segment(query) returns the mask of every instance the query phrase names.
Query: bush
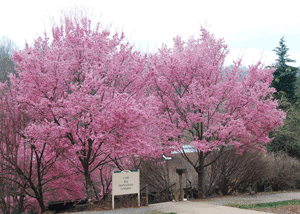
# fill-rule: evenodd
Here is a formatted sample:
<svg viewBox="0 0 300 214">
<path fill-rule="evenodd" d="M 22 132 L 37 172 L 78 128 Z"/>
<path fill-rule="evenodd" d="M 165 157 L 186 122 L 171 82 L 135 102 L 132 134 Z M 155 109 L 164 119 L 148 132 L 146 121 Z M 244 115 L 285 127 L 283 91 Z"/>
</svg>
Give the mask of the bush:
<svg viewBox="0 0 300 214">
<path fill-rule="evenodd" d="M 259 151 L 245 152 L 241 155 L 235 154 L 236 151 L 234 149 L 230 149 L 223 154 L 218 160 L 209 167 L 206 168 L 205 176 L 205 182 L 209 184 L 209 187 L 204 196 L 209 196 L 215 194 L 217 189 L 224 195 L 230 195 L 237 191 L 242 192 L 248 191 L 248 189 L 254 186 L 260 179 L 264 179 L 268 173 L 268 163 L 263 153 Z M 213 158 L 219 155 L 219 151 L 215 151 L 209 155 Z M 208 158 L 209 163 L 210 158 Z"/>
<path fill-rule="evenodd" d="M 268 182 L 269 181 L 273 191 L 279 191 L 294 188 L 299 188 L 300 180 L 299 178 L 300 174 L 300 161 L 295 158 L 290 157 L 290 156 L 282 151 L 278 151 L 280 152 L 274 153 L 275 152 L 268 154 L 267 158 L 268 162 L 268 167 L 271 169 L 267 177 Z"/>
</svg>

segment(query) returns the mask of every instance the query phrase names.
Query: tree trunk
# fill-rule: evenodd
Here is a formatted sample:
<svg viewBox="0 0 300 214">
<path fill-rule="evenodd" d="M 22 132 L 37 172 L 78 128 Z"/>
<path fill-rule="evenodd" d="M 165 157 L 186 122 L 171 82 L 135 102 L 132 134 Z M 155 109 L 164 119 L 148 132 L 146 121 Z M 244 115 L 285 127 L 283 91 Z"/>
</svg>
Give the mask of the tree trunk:
<svg viewBox="0 0 300 214">
<path fill-rule="evenodd" d="M 37 199 L 41 209 L 41 213 L 45 212 L 46 210 L 44 203 L 43 198 L 39 197 L 37 197 Z"/>
<path fill-rule="evenodd" d="M 36 190 L 38 193 L 39 194 L 35 196 L 40 196 L 36 198 L 38 198 L 38 201 L 40 205 L 41 211 L 42 213 L 46 211 L 45 205 L 44 202 L 43 193 L 44 195 L 42 183 L 41 165 L 41 158 L 39 158 L 37 153 L 35 149 L 35 153 L 37 158 L 37 167 L 38 183 L 37 190 Z"/>
<path fill-rule="evenodd" d="M 41 213 L 45 212 L 46 210 L 46 209 L 43 198 L 43 194 L 41 186 L 37 185 L 39 186 L 36 188 L 32 185 L 31 186 L 32 190 L 33 190 L 35 195 L 40 207 L 41 211 Z"/>
<path fill-rule="evenodd" d="M 92 181 L 89 173 L 85 173 L 86 187 L 86 191 L 87 195 L 88 203 L 93 203 L 93 194 Z"/>
<path fill-rule="evenodd" d="M 21 191 L 20 198 L 18 205 L 18 214 L 20 214 L 24 212 L 24 202 L 25 196 Z"/>
<path fill-rule="evenodd" d="M 1 209 L 3 214 L 9 214 L 10 212 L 7 208 L 5 198 L 3 197 L 1 197 Z"/>
<path fill-rule="evenodd" d="M 89 157 L 85 157 L 83 158 L 79 157 L 79 159 L 82 165 L 84 171 L 85 183 L 86 192 L 87 196 L 87 200 L 89 204 L 92 204 L 93 202 L 93 183 L 90 175 L 89 166 L 89 158 L 90 156 L 88 155 Z M 91 147 L 90 150 L 88 151 L 91 151 Z M 85 152 L 84 152 L 85 154 L 87 153 Z"/>
<path fill-rule="evenodd" d="M 99 201 L 99 199 L 98 194 L 100 193 L 98 193 L 96 188 L 95 187 L 94 183 L 92 181 L 92 185 L 94 190 L 95 196 L 97 201 Z"/>
<path fill-rule="evenodd" d="M 204 185 L 204 173 L 203 170 L 197 172 L 198 174 L 198 199 L 203 199 L 204 197 L 204 190 L 205 192 Z"/>
<path fill-rule="evenodd" d="M 199 164 L 196 168 L 196 172 L 198 173 L 198 199 L 203 199 L 204 197 L 204 190 L 205 192 L 204 183 L 204 159 L 202 151 L 199 156 Z"/>
</svg>

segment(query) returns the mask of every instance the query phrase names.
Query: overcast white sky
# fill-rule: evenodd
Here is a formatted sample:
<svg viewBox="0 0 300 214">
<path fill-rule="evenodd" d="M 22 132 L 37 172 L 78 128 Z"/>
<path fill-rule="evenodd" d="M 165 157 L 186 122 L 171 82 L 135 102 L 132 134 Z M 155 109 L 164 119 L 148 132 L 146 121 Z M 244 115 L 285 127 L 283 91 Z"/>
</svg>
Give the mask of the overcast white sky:
<svg viewBox="0 0 300 214">
<path fill-rule="evenodd" d="M 273 49 L 279 45 L 280 38 L 284 35 L 286 43 L 289 49 L 290 58 L 298 61 L 289 65 L 300 67 L 300 21 L 297 0 L 274 1 L 258 0 L 245 1 L 237 0 L 220 0 L 216 1 L 188 0 L 181 1 L 157 0 L 74 0 L 67 1 L 59 0 L 27 0 L 13 1 L 5 0 L 1 3 L 0 12 L 0 37 L 7 36 L 21 48 L 25 47 L 25 39 L 31 46 L 38 35 L 42 36 L 45 29 L 50 37 L 51 23 L 49 17 L 53 17 L 58 24 L 62 8 L 68 11 L 73 7 L 84 5 L 92 12 L 91 17 L 99 18 L 104 27 L 112 23 L 112 32 L 116 29 L 123 30 L 133 43 L 143 51 L 153 51 L 163 43 L 172 48 L 174 36 L 180 35 L 184 40 L 193 35 L 198 38 L 200 26 L 206 22 L 210 25 L 210 31 L 214 33 L 216 38 L 224 38 L 230 49 L 226 64 L 228 65 L 240 55 L 244 53 L 243 61 L 244 65 L 255 63 L 262 57 L 262 61 L 267 65 L 272 64 L 277 57 Z"/>
</svg>

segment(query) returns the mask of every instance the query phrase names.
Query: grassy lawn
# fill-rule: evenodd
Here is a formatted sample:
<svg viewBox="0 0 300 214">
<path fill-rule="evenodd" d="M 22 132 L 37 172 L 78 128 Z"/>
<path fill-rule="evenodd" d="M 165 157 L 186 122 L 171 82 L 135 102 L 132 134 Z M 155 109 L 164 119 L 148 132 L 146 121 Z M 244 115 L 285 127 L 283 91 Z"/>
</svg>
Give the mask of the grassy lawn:
<svg viewBox="0 0 300 214">
<path fill-rule="evenodd" d="M 289 201 L 275 202 L 267 203 L 263 203 L 248 205 L 229 204 L 225 206 L 227 206 L 234 207 L 244 209 L 249 209 L 253 210 L 269 212 L 280 213 L 300 213 L 300 200 L 287 200 Z"/>
<path fill-rule="evenodd" d="M 259 208 L 272 208 L 282 206 L 294 205 L 298 205 L 300 204 L 300 200 L 288 200 L 290 201 L 275 202 L 267 203 L 263 203 L 251 205 L 245 205 L 231 204 L 226 205 L 228 206 L 235 207 L 244 209 Z"/>
</svg>

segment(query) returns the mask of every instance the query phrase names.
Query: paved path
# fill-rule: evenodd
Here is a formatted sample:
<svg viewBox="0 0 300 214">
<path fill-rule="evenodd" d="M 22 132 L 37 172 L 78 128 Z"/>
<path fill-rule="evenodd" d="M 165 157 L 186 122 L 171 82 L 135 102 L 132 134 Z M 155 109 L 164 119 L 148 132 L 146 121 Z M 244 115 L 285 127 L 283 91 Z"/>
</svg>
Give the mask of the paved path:
<svg viewBox="0 0 300 214">
<path fill-rule="evenodd" d="M 262 213 L 266 214 L 266 212 L 262 212 L 251 210 L 242 209 L 231 207 L 225 206 L 221 206 L 229 203 L 242 204 L 249 204 L 264 203 L 282 201 L 296 199 L 300 199 L 300 192 L 289 192 L 287 193 L 260 193 L 255 195 L 251 195 L 247 194 L 238 196 L 232 196 L 217 198 L 206 199 L 199 201 L 169 202 L 162 203 L 152 204 L 147 207 L 134 208 L 124 209 L 119 209 L 108 211 L 99 211 L 85 212 L 75 213 L 78 214 L 141 214 L 155 214 L 155 211 L 165 212 L 166 213 L 170 212 L 174 212 L 178 214 L 195 214 L 202 213 L 200 214 L 211 213 L 220 213 L 243 214 L 256 214 Z"/>
<path fill-rule="evenodd" d="M 300 199 L 300 192 L 288 192 L 284 193 L 259 193 L 255 195 L 245 194 L 240 196 L 236 196 L 222 197 L 218 198 L 204 199 L 203 202 L 204 203 L 212 204 L 217 205 L 225 205 L 230 203 L 243 205 L 250 204 L 265 203 L 283 201 L 287 200 Z M 198 202 L 193 202 L 196 203 L 200 203 Z"/>
<path fill-rule="evenodd" d="M 174 212 L 178 214 L 212 214 L 216 213 L 231 214 L 262 214 L 262 213 L 266 214 L 265 212 L 261 212 L 257 211 L 242 209 L 232 207 L 224 206 L 220 206 L 206 203 L 200 202 L 182 201 L 184 202 L 176 202 L 178 203 L 170 202 L 148 205 L 154 208 L 153 210 L 161 211 L 166 213 L 170 212 Z"/>
<path fill-rule="evenodd" d="M 150 205 L 147 207 L 136 208 L 120 209 L 113 210 L 107 211 L 101 211 L 81 212 L 77 212 L 73 214 L 154 214 L 164 212 L 162 213 L 167 213 L 174 212 L 178 214 L 212 214 L 216 213 L 231 214 L 267 214 L 264 212 L 235 208 L 233 207 L 221 206 L 210 204 L 199 202 L 184 201 L 182 202 L 175 202 L 177 203 L 171 202 L 159 203 Z"/>
</svg>

